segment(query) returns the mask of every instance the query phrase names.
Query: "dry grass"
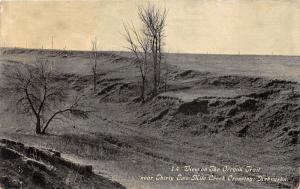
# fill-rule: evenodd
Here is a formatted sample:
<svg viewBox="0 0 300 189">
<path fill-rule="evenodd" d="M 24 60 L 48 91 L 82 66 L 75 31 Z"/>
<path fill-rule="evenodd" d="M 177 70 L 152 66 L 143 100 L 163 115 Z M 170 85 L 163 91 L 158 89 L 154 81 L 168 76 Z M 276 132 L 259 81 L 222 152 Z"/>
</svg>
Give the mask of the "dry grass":
<svg viewBox="0 0 300 189">
<path fill-rule="evenodd" d="M 1 124 L 6 126 L 0 127 L 1 135 L 13 138 L 32 145 L 52 148 L 65 153 L 64 155 L 75 161 L 85 162 L 94 166 L 96 172 L 117 180 L 129 188 L 147 189 L 158 188 L 214 188 L 277 188 L 277 185 L 272 185 L 257 183 L 227 183 L 222 182 L 210 183 L 176 183 L 162 182 L 158 183 L 141 181 L 137 178 L 142 175 L 155 175 L 159 173 L 168 174 L 171 166 L 176 164 L 181 165 L 188 164 L 200 167 L 211 165 L 250 165 L 262 167 L 264 174 L 275 174 L 286 176 L 294 175 L 295 167 L 299 162 L 296 149 L 300 144 L 292 145 L 271 138 L 278 132 L 282 132 L 284 125 L 266 132 L 268 137 L 252 137 L 257 133 L 263 133 L 267 128 L 257 123 L 252 125 L 251 135 L 244 137 L 237 137 L 236 132 L 249 121 L 253 121 L 256 111 L 244 109 L 243 104 L 248 99 L 257 99 L 259 110 L 270 114 L 282 111 L 279 103 L 295 104 L 299 106 L 299 99 L 295 98 L 289 99 L 288 93 L 295 84 L 243 76 L 227 76 L 221 77 L 216 73 L 190 72 L 180 75 L 181 71 L 174 69 L 170 75 L 169 91 L 143 104 L 133 102 L 134 97 L 138 96 L 138 86 L 135 82 L 138 76 L 137 68 L 122 59 L 118 62 L 108 63 L 103 61 L 100 66 L 102 74 L 98 82 L 100 95 L 93 95 L 88 64 L 88 58 L 83 55 L 76 54 L 69 57 L 55 56 L 49 58 L 58 62 L 54 64 L 62 73 L 62 79 L 67 81 L 78 92 L 90 95 L 89 102 L 94 105 L 97 112 L 93 114 L 86 120 L 73 119 L 69 122 L 56 122 L 48 131 L 53 135 L 41 136 L 34 135 L 29 120 L 25 121 L 21 116 L 18 121 L 14 121 L 17 117 L 12 112 L 4 112 L 2 107 L 0 118 Z M 222 74 L 230 74 L 235 73 L 249 75 L 244 71 L 249 68 L 249 64 L 238 66 L 236 61 L 232 63 L 227 62 L 228 68 L 221 70 L 222 65 L 220 61 L 205 68 L 201 67 L 209 62 L 205 57 L 195 58 L 191 55 L 192 59 L 184 68 L 194 68 L 207 71 L 223 71 Z M 185 113 L 178 112 L 178 107 L 185 103 L 189 103 L 195 99 L 208 101 L 208 112 Z M 2 57 L 3 61 L 9 60 L 22 61 L 31 63 L 34 52 L 29 54 L 6 55 Z M 247 121 L 236 122 L 226 129 L 217 126 L 225 126 L 229 119 L 235 121 L 242 118 L 244 113 Z M 237 108 L 237 114 L 231 117 L 227 114 L 232 108 Z M 175 55 L 170 63 L 178 65 L 182 58 L 176 59 Z M 287 133 L 278 138 L 286 142 Z M 119 94 L 119 86 L 127 85 Z M 287 93 L 273 92 L 279 88 Z M 292 111 L 293 105 L 288 105 L 290 110 L 295 113 L 296 109 Z M 211 123 L 219 119 L 220 125 Z M 250 69 L 248 73 L 253 74 L 255 70 Z M 200 61 L 196 66 L 192 61 Z M 267 92 L 261 89 L 268 87 Z M 114 85 L 108 90 L 107 86 Z M 226 70 L 233 67 L 235 70 Z M 101 94 L 102 89 L 107 90 Z"/>
</svg>

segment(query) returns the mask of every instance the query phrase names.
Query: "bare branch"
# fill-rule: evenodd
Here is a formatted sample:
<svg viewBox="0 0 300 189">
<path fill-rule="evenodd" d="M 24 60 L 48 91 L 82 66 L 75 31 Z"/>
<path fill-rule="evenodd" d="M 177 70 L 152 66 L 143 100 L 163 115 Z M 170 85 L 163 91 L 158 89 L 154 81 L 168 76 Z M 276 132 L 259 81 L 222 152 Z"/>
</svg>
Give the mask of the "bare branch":
<svg viewBox="0 0 300 189">
<path fill-rule="evenodd" d="M 38 60 L 33 66 L 22 64 L 18 64 L 7 66 L 4 70 L 4 88 L 8 90 L 5 93 L 15 100 L 18 109 L 22 113 L 33 115 L 36 121 L 36 133 L 40 134 L 45 132 L 52 120 L 60 114 L 68 112 L 76 116 L 80 116 L 84 119 L 87 115 L 81 102 L 82 98 L 81 97 L 75 98 L 73 102 L 66 108 L 61 108 L 65 102 L 67 98 L 65 87 L 57 83 L 58 81 L 50 64 L 48 60 Z"/>
</svg>

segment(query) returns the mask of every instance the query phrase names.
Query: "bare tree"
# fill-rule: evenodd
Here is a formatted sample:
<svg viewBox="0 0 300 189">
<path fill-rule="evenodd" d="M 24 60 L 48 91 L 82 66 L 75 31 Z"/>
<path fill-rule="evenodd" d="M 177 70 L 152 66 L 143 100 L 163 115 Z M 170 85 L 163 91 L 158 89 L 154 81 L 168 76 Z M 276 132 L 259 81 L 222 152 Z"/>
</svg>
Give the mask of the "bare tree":
<svg viewBox="0 0 300 189">
<path fill-rule="evenodd" d="M 91 41 L 91 49 L 92 53 L 90 57 L 90 61 L 92 64 L 93 81 L 93 89 L 95 93 L 97 89 L 97 81 L 98 77 L 97 79 L 98 72 L 97 63 L 98 65 L 97 61 L 98 57 L 97 51 L 97 47 L 98 41 L 97 43 L 97 38 L 95 38 L 95 39 Z"/>
<path fill-rule="evenodd" d="M 141 79 L 141 93 L 140 97 L 143 102 L 145 100 L 146 80 L 146 74 L 148 70 L 148 58 L 150 54 L 150 42 L 151 42 L 149 37 L 145 35 L 144 36 L 142 32 L 137 31 L 133 25 L 129 26 L 124 24 L 125 33 L 125 37 L 127 41 L 128 45 L 129 44 L 127 48 L 132 52 L 134 53 L 135 57 L 135 63 L 137 63 L 139 68 Z"/>
<path fill-rule="evenodd" d="M 12 65 L 5 69 L 3 73 L 4 77 L 4 90 L 10 95 L 14 97 L 18 110 L 23 113 L 28 114 L 34 117 L 36 121 L 35 124 L 35 132 L 38 134 L 45 134 L 47 129 L 54 119 L 58 119 L 69 114 L 86 119 L 88 111 L 85 108 L 82 102 L 82 97 L 77 96 L 68 104 L 66 103 L 68 95 L 65 86 L 61 85 L 56 82 L 58 75 L 53 72 L 52 65 L 46 60 L 39 60 L 33 65 L 27 65 L 19 63 Z"/>
<path fill-rule="evenodd" d="M 162 51 L 164 44 L 165 31 L 166 23 L 166 18 L 167 14 L 166 9 L 162 9 L 150 4 L 145 7 L 139 7 L 138 11 L 138 15 L 142 25 L 141 29 L 137 30 L 132 24 L 130 26 L 124 24 L 125 33 L 125 37 L 128 44 L 128 49 L 135 54 L 135 60 L 138 64 L 142 82 L 141 91 L 141 97 L 144 101 L 145 90 L 145 86 L 147 78 L 146 76 L 148 71 L 149 64 L 152 63 L 153 81 L 153 96 L 157 95 L 159 88 L 161 84 L 161 64 L 163 61 L 163 55 Z"/>
<path fill-rule="evenodd" d="M 165 32 L 166 22 L 167 12 L 165 8 L 163 9 L 150 4 L 149 4 L 145 7 L 139 7 L 138 12 L 139 17 L 142 23 L 144 36 L 146 36 L 150 39 L 151 43 L 151 49 L 153 68 L 153 84 L 154 86 L 153 91 L 153 95 L 156 95 L 161 82 L 161 65 L 163 56 L 162 55 L 162 51 L 164 44 Z"/>
</svg>

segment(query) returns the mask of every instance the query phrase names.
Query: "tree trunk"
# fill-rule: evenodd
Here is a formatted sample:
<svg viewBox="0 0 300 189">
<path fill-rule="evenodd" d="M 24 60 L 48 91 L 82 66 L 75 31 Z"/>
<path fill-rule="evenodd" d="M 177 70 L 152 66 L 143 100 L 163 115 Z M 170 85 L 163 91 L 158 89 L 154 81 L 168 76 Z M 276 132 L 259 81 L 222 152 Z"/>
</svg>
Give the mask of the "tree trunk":
<svg viewBox="0 0 300 189">
<path fill-rule="evenodd" d="M 157 49 L 158 55 L 157 53 L 158 59 L 158 88 L 160 87 L 161 83 L 161 62 L 162 58 L 161 49 L 161 40 L 160 35 L 159 33 Z"/>
<path fill-rule="evenodd" d="M 40 118 L 38 115 L 37 117 L 36 120 L 37 118 L 36 125 L 36 134 L 41 134 L 41 127 Z"/>
<path fill-rule="evenodd" d="M 96 74 L 98 74 L 94 72 L 93 82 L 94 88 L 94 92 L 96 92 L 97 80 Z"/>
<path fill-rule="evenodd" d="M 167 91 L 167 87 L 168 75 L 169 72 L 167 63 L 165 60 L 165 67 L 166 71 L 165 76 L 165 93 Z"/>
<path fill-rule="evenodd" d="M 153 73 L 154 79 L 153 77 L 154 81 L 154 86 L 153 95 L 156 96 L 157 94 L 157 90 L 158 86 L 157 85 L 158 83 L 157 78 L 158 80 L 157 75 L 157 70 L 158 72 L 157 67 L 157 40 L 158 39 L 154 38 L 153 51 L 152 49 L 153 53 L 153 65 L 154 63 L 153 67 L 154 65 L 153 69 L 154 75 Z"/>
<path fill-rule="evenodd" d="M 142 76 L 142 80 L 141 93 L 141 97 L 143 103 L 145 100 L 145 78 L 146 77 Z"/>
</svg>

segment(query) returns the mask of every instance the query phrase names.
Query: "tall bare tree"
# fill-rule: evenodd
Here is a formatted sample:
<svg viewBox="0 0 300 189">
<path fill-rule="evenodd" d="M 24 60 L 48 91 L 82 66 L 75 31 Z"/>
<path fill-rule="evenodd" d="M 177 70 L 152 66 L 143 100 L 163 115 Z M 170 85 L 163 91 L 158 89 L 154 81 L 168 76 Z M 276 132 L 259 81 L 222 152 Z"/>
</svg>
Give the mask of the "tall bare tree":
<svg viewBox="0 0 300 189">
<path fill-rule="evenodd" d="M 143 29 L 144 36 L 146 36 L 150 39 L 151 43 L 152 65 L 153 63 L 153 83 L 154 87 L 153 90 L 153 94 L 156 95 L 161 82 L 161 65 L 163 57 L 162 52 L 164 44 L 165 33 L 166 23 L 167 12 L 165 8 L 160 8 L 154 5 L 149 4 L 145 7 L 139 7 L 138 11 L 139 19 L 141 20 Z"/>
<path fill-rule="evenodd" d="M 58 74 L 54 74 L 51 64 L 46 60 L 40 59 L 33 65 L 27 65 L 19 63 L 10 66 L 5 69 L 3 73 L 4 77 L 4 86 L 2 90 L 5 90 L 7 94 L 11 95 L 16 103 L 18 110 L 24 113 L 35 117 L 35 132 L 38 134 L 45 134 L 47 129 L 53 120 L 60 118 L 69 114 L 83 118 L 86 118 L 88 111 L 84 107 L 82 97 L 77 96 L 72 99 L 70 103 L 66 104 L 68 94 L 67 96 L 66 86 L 60 85 L 56 82 Z"/>
<path fill-rule="evenodd" d="M 141 97 L 144 101 L 145 90 L 145 86 L 147 78 L 147 74 L 149 65 L 152 64 L 153 80 L 153 96 L 157 95 L 159 88 L 161 84 L 161 65 L 163 61 L 163 50 L 165 34 L 166 20 L 167 14 L 166 9 L 163 9 L 150 4 L 145 7 L 138 7 L 138 15 L 142 25 L 141 29 L 137 30 L 133 25 L 124 25 L 125 33 L 125 37 L 128 44 L 128 48 L 135 56 L 135 60 L 138 64 L 142 82 L 141 91 Z"/>
<path fill-rule="evenodd" d="M 146 80 L 146 76 L 148 69 L 149 65 L 148 58 L 149 60 L 150 50 L 150 38 L 140 31 L 137 31 L 135 27 L 133 25 L 129 26 L 124 24 L 125 33 L 125 37 L 127 41 L 128 45 L 129 44 L 127 48 L 132 52 L 134 53 L 135 57 L 135 63 L 137 63 L 139 68 L 141 79 L 141 93 L 140 97 L 143 102 L 145 100 Z"/>
</svg>

